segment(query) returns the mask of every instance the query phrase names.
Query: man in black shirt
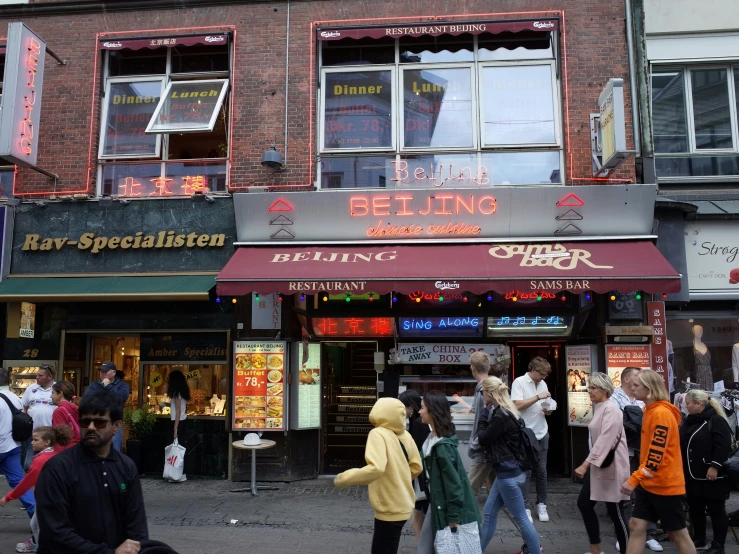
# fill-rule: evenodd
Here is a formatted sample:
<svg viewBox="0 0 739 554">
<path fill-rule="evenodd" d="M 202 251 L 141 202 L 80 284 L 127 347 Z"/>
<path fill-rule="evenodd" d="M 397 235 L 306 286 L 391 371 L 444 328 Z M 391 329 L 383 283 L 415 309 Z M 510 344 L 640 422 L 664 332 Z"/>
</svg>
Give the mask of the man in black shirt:
<svg viewBox="0 0 739 554">
<path fill-rule="evenodd" d="M 36 488 L 37 508 L 40 529 L 39 554 L 138 554 L 142 541 L 148 540 L 148 530 L 141 487 L 136 466 L 128 457 L 111 448 L 111 440 L 122 424 L 122 406 L 112 392 L 104 390 L 83 397 L 79 409 L 80 443 L 55 456 L 47 462 L 40 475 Z"/>
</svg>

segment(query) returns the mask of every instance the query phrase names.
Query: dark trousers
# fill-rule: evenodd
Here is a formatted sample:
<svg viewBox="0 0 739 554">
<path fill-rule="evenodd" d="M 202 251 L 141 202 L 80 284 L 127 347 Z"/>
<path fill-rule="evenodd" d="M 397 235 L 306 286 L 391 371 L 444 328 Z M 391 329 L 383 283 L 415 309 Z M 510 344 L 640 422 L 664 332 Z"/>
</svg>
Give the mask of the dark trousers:
<svg viewBox="0 0 739 554">
<path fill-rule="evenodd" d="M 689 512 L 694 531 L 694 542 L 706 542 L 706 521 L 705 514 L 707 509 L 710 516 L 713 533 L 713 541 L 718 544 L 724 546 L 728 530 L 728 523 L 724 499 L 711 499 L 692 496 L 687 496 Z"/>
<path fill-rule="evenodd" d="M 585 476 L 580 494 L 578 498 L 577 505 L 581 513 L 589 539 L 590 544 L 601 544 L 599 529 L 599 521 L 594 509 L 597 502 L 590 499 L 591 490 L 590 481 L 590 471 L 588 471 Z M 607 511 L 609 516 L 613 522 L 616 535 L 621 552 L 625 552 L 627 546 L 629 534 L 628 532 L 629 522 L 625 514 L 625 502 L 606 502 Z"/>
<path fill-rule="evenodd" d="M 374 531 L 371 549 L 371 554 L 397 554 L 399 547 L 400 540 L 403 527 L 406 521 L 383 521 L 376 519 L 374 521 Z"/>
</svg>

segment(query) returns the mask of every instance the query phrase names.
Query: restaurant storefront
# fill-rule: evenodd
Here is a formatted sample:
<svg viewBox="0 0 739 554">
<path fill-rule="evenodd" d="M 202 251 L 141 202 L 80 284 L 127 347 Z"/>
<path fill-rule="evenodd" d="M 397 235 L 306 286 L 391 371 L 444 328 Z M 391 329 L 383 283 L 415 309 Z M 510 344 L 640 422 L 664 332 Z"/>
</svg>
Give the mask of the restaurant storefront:
<svg viewBox="0 0 739 554">
<path fill-rule="evenodd" d="M 265 385 L 235 399 L 236 412 L 254 402 L 281 405 L 280 433 L 270 433 L 271 420 L 240 411 L 233 429 L 258 430 L 279 443 L 275 451 L 261 456 L 260 478 L 267 480 L 291 473 L 288 452 L 296 440 L 309 441 L 317 473 L 331 473 L 362 463 L 366 436 L 371 428 L 367 416 L 377 396 L 395 396 L 404 389 L 443 390 L 454 404 L 455 421 L 463 444 L 471 429 L 470 405 L 474 387 L 469 371 L 469 353 L 482 349 L 512 380 L 523 374 L 534 355 L 547 358 L 554 370 L 547 382 L 559 407 L 550 419 L 550 431 L 558 450 L 550 459 L 553 473 L 570 475 L 573 457 L 588 449 L 585 427 L 593 415 L 585 387 L 590 371 L 605 371 L 605 343 L 627 341 L 642 328 L 638 341 L 652 343 L 651 326 L 629 323 L 637 314 L 646 319 L 645 302 L 679 290 L 679 276 L 651 242 L 655 186 L 632 186 L 578 187 L 575 194 L 559 187 L 382 191 L 340 191 L 290 194 L 254 193 L 234 196 L 239 248 L 216 280 L 221 297 L 250 298 L 252 307 L 266 300 L 287 307 L 279 328 L 285 354 L 272 368 L 267 354 L 250 355 L 246 349 L 235 369 L 235 383 L 265 374 Z M 321 425 L 299 426 L 318 402 Z M 244 329 L 238 340 L 268 339 L 264 331 Z M 272 394 L 269 383 L 274 379 L 285 386 Z M 305 396 L 309 388 L 323 391 L 314 397 Z"/>
<path fill-rule="evenodd" d="M 23 204 L 17 208 L 10 278 L 0 284 L 0 299 L 8 303 L 8 323 L 3 358 L 11 373 L 11 384 L 19 394 L 31 383 L 40 364 L 49 363 L 58 368 L 57 379 L 71 381 L 80 395 L 98 376 L 98 368 L 103 361 L 113 361 L 132 391 L 126 406 L 134 409 L 147 406 L 158 416 L 154 433 L 144 439 L 143 470 L 153 473 L 162 472 L 164 447 L 172 441 L 172 425 L 166 387 L 168 373 L 175 370 L 184 372 L 191 390 L 186 423 L 180 433 L 180 441 L 187 447 L 186 474 L 226 478 L 228 471 L 228 393 L 230 389 L 230 335 L 235 322 L 235 305 L 215 302 L 215 275 L 231 254 L 235 233 L 232 200 L 224 197 L 213 203 L 177 199 L 134 203 L 113 202 L 110 206 L 87 202 Z"/>
</svg>

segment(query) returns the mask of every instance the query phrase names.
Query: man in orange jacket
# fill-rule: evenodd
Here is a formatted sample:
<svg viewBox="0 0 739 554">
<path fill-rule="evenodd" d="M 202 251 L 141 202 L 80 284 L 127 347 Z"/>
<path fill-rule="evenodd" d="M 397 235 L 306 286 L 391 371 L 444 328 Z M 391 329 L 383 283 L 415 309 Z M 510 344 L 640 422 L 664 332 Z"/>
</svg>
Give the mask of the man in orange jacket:
<svg viewBox="0 0 739 554">
<path fill-rule="evenodd" d="M 633 382 L 633 391 L 636 398 L 646 403 L 641 433 L 640 466 L 621 487 L 621 493 L 629 495 L 635 491 L 635 504 L 630 522 L 630 536 L 626 554 L 640 554 L 644 552 L 648 522 L 661 521 L 662 528 L 677 547 L 680 554 L 695 554 L 696 550 L 687 530 L 682 498 L 685 494 L 685 484 L 680 446 L 679 431 L 681 415 L 678 409 L 669 403 L 669 396 L 662 377 L 652 370 L 643 370 L 637 374 Z"/>
</svg>

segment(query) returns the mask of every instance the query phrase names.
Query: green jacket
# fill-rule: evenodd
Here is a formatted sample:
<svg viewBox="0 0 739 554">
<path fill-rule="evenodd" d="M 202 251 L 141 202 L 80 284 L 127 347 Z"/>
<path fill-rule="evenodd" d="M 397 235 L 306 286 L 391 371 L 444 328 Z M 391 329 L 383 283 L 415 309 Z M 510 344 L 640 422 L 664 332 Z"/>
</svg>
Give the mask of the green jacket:
<svg viewBox="0 0 739 554">
<path fill-rule="evenodd" d="M 450 522 L 464 524 L 475 522 L 479 525 L 481 521 L 480 514 L 474 494 L 469 483 L 467 475 L 458 451 L 458 438 L 454 435 L 448 438 L 443 438 L 434 445 L 429 455 L 423 458 L 424 471 L 427 471 L 429 476 L 427 493 L 434 531 L 438 531 L 446 527 Z"/>
</svg>

